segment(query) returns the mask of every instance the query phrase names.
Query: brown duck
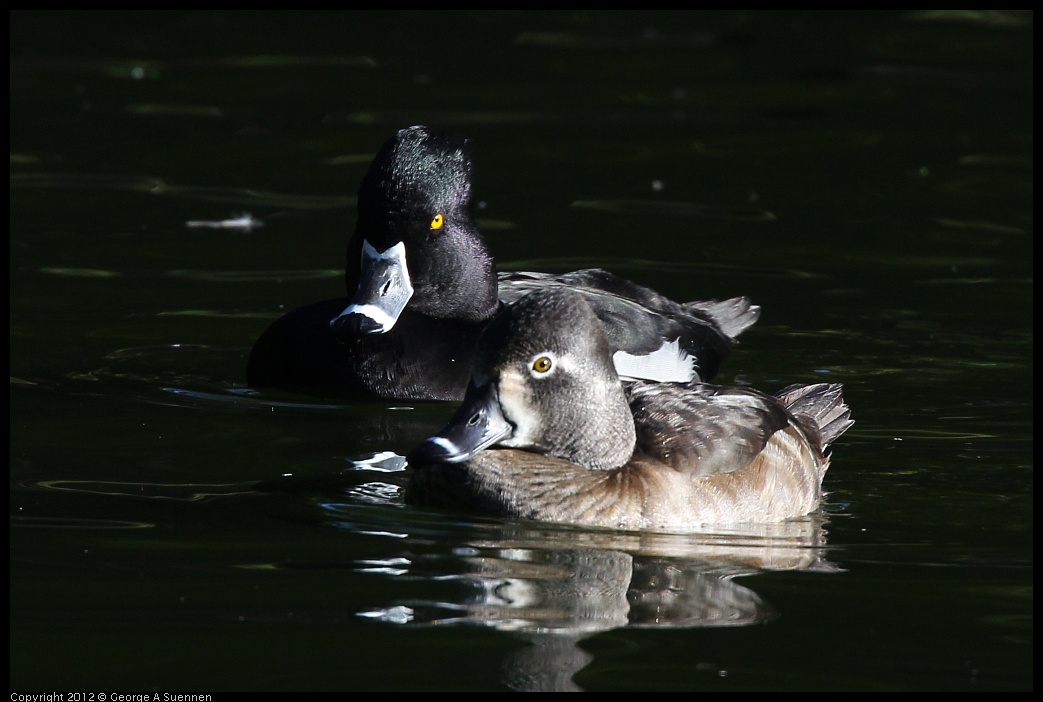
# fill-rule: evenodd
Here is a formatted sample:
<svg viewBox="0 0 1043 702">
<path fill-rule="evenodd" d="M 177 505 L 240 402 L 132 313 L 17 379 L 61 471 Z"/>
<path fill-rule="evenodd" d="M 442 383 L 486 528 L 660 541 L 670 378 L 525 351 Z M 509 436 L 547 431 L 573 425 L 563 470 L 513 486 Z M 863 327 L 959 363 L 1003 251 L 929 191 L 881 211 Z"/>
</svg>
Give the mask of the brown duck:
<svg viewBox="0 0 1043 702">
<path fill-rule="evenodd" d="M 773 395 L 746 388 L 705 384 L 621 381 L 613 365 L 604 329 L 583 296 L 566 288 L 536 290 L 504 308 L 484 330 L 478 342 L 472 376 L 463 404 L 440 434 L 427 439 L 408 456 L 413 471 L 405 500 L 414 504 L 473 510 L 505 516 L 619 529 L 688 532 L 719 524 L 776 522 L 814 512 L 822 498 L 822 481 L 829 464 L 828 446 L 853 424 L 839 384 L 792 385 Z"/>
</svg>

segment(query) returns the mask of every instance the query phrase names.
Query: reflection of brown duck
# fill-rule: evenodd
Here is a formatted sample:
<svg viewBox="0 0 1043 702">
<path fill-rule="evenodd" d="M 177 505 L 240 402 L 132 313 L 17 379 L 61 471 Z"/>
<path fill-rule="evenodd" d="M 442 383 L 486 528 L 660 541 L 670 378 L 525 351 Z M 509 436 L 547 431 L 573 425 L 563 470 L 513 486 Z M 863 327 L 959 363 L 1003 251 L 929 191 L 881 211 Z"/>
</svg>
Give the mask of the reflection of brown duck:
<svg viewBox="0 0 1043 702">
<path fill-rule="evenodd" d="M 829 574 L 843 570 L 828 559 L 824 515 L 816 514 L 784 522 L 716 528 L 712 533 L 679 534 L 592 529 L 508 521 L 483 525 L 483 538 L 440 556 L 430 552 L 420 560 L 389 556 L 374 563 L 388 565 L 398 575 L 402 566 L 415 578 L 468 583 L 460 590 L 438 590 L 435 599 L 416 599 L 365 612 L 365 617 L 400 623 L 451 625 L 467 622 L 509 631 L 584 635 L 620 627 L 704 627 L 752 625 L 775 617 L 775 609 L 744 584 L 741 577 L 771 570 Z M 368 572 L 387 573 L 386 568 L 374 567 Z"/>
<path fill-rule="evenodd" d="M 809 513 L 819 507 L 823 475 L 830 464 L 826 448 L 852 424 L 838 384 L 792 385 L 773 396 L 750 389 L 694 383 L 621 383 L 611 362 L 608 341 L 590 306 L 575 292 L 559 289 L 532 292 L 501 312 L 481 335 L 471 382 L 464 403 L 441 433 L 424 441 L 409 457 L 414 472 L 405 498 L 412 503 L 482 510 L 502 515 L 594 526 L 663 531 L 695 531 L 708 524 L 775 522 Z"/>
</svg>

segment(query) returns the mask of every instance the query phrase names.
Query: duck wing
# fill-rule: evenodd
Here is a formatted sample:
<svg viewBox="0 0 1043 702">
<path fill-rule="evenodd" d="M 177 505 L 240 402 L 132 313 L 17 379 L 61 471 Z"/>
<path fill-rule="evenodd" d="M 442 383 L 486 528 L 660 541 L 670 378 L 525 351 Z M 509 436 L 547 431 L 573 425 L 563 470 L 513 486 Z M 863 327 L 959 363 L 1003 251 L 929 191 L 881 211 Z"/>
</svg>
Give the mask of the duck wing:
<svg viewBox="0 0 1043 702">
<path fill-rule="evenodd" d="M 759 456 L 775 433 L 790 426 L 793 420 L 777 399 L 751 389 L 700 384 L 660 384 L 636 382 L 625 385 L 637 432 L 637 451 L 690 476 L 704 476 L 735 472 L 748 465 Z"/>
</svg>

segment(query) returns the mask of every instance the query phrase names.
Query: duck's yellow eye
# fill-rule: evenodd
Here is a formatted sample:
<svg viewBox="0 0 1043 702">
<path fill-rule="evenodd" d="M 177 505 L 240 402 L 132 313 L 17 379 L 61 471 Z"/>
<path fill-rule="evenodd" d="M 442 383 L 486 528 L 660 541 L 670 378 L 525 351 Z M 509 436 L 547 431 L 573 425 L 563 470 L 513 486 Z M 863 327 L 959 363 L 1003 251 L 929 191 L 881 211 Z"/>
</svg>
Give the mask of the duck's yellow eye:
<svg viewBox="0 0 1043 702">
<path fill-rule="evenodd" d="M 437 213 L 432 219 L 430 223 L 430 228 L 433 230 L 439 230 L 443 228 L 445 221 L 444 217 L 442 213 Z"/>
<path fill-rule="evenodd" d="M 532 363 L 532 369 L 538 373 L 545 373 L 549 371 L 553 365 L 550 357 L 546 356 L 540 356 Z"/>
</svg>

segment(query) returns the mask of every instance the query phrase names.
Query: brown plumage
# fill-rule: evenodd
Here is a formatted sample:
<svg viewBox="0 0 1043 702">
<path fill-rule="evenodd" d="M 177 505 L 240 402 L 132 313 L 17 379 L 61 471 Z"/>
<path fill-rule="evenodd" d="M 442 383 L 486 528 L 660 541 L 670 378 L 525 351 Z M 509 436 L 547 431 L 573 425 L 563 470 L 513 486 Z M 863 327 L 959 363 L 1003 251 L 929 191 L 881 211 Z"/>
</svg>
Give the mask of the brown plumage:
<svg viewBox="0 0 1043 702">
<path fill-rule="evenodd" d="M 829 465 L 828 446 L 853 423 L 839 384 L 793 385 L 773 395 L 746 388 L 690 383 L 619 382 L 601 326 L 581 296 L 563 289 L 534 291 L 501 312 L 480 338 L 470 387 L 463 405 L 442 432 L 424 442 L 409 457 L 414 471 L 407 493 L 407 502 L 548 521 L 637 530 L 696 531 L 707 525 L 779 521 L 807 514 L 820 506 L 823 477 Z"/>
</svg>

